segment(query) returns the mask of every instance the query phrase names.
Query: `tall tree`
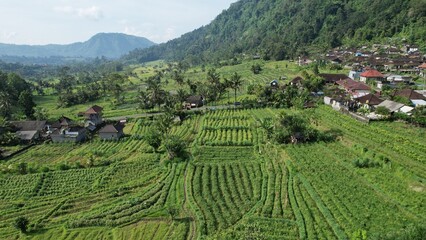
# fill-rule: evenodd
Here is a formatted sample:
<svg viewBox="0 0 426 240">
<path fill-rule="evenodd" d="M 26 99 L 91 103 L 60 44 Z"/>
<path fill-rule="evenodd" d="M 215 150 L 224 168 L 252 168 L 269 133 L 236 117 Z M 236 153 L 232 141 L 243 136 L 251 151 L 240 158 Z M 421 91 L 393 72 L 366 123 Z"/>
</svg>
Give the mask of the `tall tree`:
<svg viewBox="0 0 426 240">
<path fill-rule="evenodd" d="M 70 68 L 68 67 L 64 67 L 60 70 L 59 75 L 59 84 L 58 82 L 55 86 L 55 89 L 59 92 L 57 93 L 62 93 L 64 92 L 70 94 L 72 91 L 72 86 L 75 85 L 76 80 L 75 76 L 70 73 Z"/>
<path fill-rule="evenodd" d="M 12 107 L 13 104 L 12 99 L 9 93 L 5 91 L 0 91 L 0 116 L 4 117 L 5 118 L 9 118 L 11 117 Z"/>
<path fill-rule="evenodd" d="M 117 73 L 113 73 L 108 76 L 109 84 L 109 89 L 114 96 L 115 100 L 115 101 L 117 104 L 121 104 L 124 102 L 124 98 L 122 96 L 123 91 L 124 91 L 123 87 L 122 87 L 126 77 L 122 75 Z"/>
<path fill-rule="evenodd" d="M 212 68 L 210 69 L 209 69 L 207 73 L 207 77 L 208 85 L 206 85 L 207 89 L 204 89 L 204 97 L 208 98 L 208 100 L 213 101 L 213 102 L 219 99 L 226 90 L 226 84 L 221 82 L 220 79 L 221 79 L 220 74 L 216 72 L 216 69 Z"/>
<path fill-rule="evenodd" d="M 23 107 L 24 113 L 25 114 L 27 118 L 33 118 L 34 110 L 34 108 L 36 105 L 33 100 L 33 97 L 30 91 L 28 90 L 26 90 L 20 93 L 18 103 Z"/>
<path fill-rule="evenodd" d="M 239 90 L 243 83 L 243 81 L 242 76 L 235 72 L 234 73 L 231 77 L 228 82 L 229 82 L 229 86 L 234 90 L 234 102 L 238 101 L 237 100 L 237 90 Z"/>
<path fill-rule="evenodd" d="M 181 72 L 177 70 L 173 70 L 172 75 L 172 79 L 175 80 L 178 85 L 182 85 L 184 82 L 184 77 L 182 73 Z"/>
<path fill-rule="evenodd" d="M 140 89 L 139 89 L 137 98 L 138 102 L 138 109 L 142 110 L 143 109 L 150 109 L 154 107 L 153 103 L 151 101 L 149 96 L 147 92 Z"/>
<path fill-rule="evenodd" d="M 284 112 L 280 114 L 278 121 L 275 126 L 274 131 L 275 129 L 275 140 L 280 143 L 289 143 L 296 144 L 300 142 L 305 142 L 315 140 L 318 136 L 318 131 L 314 129 L 310 126 L 310 122 L 308 118 L 304 115 L 298 114 L 288 114 Z"/>
<path fill-rule="evenodd" d="M 158 105 L 159 110 L 160 108 L 160 107 L 163 102 L 165 95 L 165 91 L 162 89 L 161 78 L 159 74 L 156 75 L 156 76 L 148 78 L 146 82 L 148 95 L 154 105 Z"/>
</svg>

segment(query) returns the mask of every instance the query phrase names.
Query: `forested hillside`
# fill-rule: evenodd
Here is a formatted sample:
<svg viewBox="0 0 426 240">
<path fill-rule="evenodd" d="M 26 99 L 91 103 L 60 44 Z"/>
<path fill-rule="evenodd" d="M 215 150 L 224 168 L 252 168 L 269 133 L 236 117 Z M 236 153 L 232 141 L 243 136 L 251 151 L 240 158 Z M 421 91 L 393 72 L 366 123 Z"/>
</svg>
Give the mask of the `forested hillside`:
<svg viewBox="0 0 426 240">
<path fill-rule="evenodd" d="M 426 36 L 426 0 L 356 0 L 352 1 L 342 0 L 242 0 L 233 4 L 208 25 L 195 30 L 169 42 L 143 50 L 134 50 L 125 59 L 141 62 L 163 59 L 180 60 L 185 59 L 192 63 L 209 62 L 221 59 L 231 58 L 240 53 L 258 54 L 278 60 L 295 57 L 309 50 L 313 45 L 318 50 L 344 45 L 358 44 L 370 41 L 379 42 L 389 41 L 390 36 L 402 43 L 403 38 L 408 43 L 416 43 L 423 47 Z"/>
</svg>

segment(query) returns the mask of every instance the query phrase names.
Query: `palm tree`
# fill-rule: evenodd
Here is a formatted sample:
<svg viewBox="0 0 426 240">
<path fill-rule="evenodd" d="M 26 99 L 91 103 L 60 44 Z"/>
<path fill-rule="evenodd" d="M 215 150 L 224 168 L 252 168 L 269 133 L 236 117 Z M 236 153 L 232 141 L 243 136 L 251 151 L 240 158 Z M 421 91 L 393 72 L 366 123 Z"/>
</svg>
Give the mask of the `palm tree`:
<svg viewBox="0 0 426 240">
<path fill-rule="evenodd" d="M 11 113 L 11 110 L 13 105 L 12 100 L 10 96 L 11 95 L 6 92 L 0 92 L 0 116 L 7 118 L 10 117 Z"/>
<path fill-rule="evenodd" d="M 236 102 L 237 90 L 242 86 L 243 82 L 242 76 L 235 72 L 234 73 L 231 77 L 229 81 L 229 85 L 233 90 L 234 88 L 234 93 L 235 101 L 233 102 Z"/>
<path fill-rule="evenodd" d="M 161 79 L 154 77 L 155 78 L 150 78 L 146 81 L 147 87 L 148 96 L 149 96 L 153 104 L 157 104 L 159 108 L 165 95 L 165 91 L 162 88 L 161 83 Z"/>
</svg>

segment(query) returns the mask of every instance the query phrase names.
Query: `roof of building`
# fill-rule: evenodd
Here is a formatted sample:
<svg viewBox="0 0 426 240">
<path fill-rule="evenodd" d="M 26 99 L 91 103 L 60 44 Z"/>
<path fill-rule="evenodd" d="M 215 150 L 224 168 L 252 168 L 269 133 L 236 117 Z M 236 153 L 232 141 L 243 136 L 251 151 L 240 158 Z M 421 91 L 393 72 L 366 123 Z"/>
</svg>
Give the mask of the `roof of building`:
<svg viewBox="0 0 426 240">
<path fill-rule="evenodd" d="M 74 127 L 69 127 L 68 130 L 68 132 L 79 132 L 83 130 L 85 130 L 85 128 L 81 126 L 72 126 Z"/>
<path fill-rule="evenodd" d="M 378 107 L 382 106 L 386 108 L 391 112 L 395 112 L 397 111 L 405 105 L 403 104 L 389 100 L 384 100 L 383 102 L 378 105 Z"/>
<path fill-rule="evenodd" d="M 302 82 L 303 80 L 303 78 L 299 76 L 296 77 L 290 81 L 292 84 L 298 84 Z"/>
<path fill-rule="evenodd" d="M 342 80 L 347 78 L 349 77 L 345 74 L 336 74 L 324 73 L 320 73 L 319 76 L 325 79 L 326 82 L 336 82 L 340 80 Z"/>
<path fill-rule="evenodd" d="M 63 116 L 59 119 L 61 126 L 68 126 L 72 124 L 72 120 L 70 118 Z"/>
<path fill-rule="evenodd" d="M 124 127 L 122 124 L 118 124 L 112 125 L 114 124 L 109 124 L 105 126 L 101 129 L 100 129 L 99 133 L 117 133 L 122 131 Z"/>
<path fill-rule="evenodd" d="M 371 70 L 368 70 L 360 74 L 361 77 L 370 78 L 382 78 L 384 77 L 383 74 L 378 71 L 374 69 L 369 69 Z"/>
<path fill-rule="evenodd" d="M 398 96 L 403 97 L 410 99 L 415 99 L 426 100 L 426 97 L 423 95 L 419 93 L 414 90 L 410 89 L 405 89 L 397 91 L 394 94 L 394 96 Z"/>
<path fill-rule="evenodd" d="M 196 95 L 192 96 L 189 96 L 186 100 L 186 102 L 192 103 L 193 102 L 198 102 L 203 101 L 203 97 L 200 95 Z"/>
<path fill-rule="evenodd" d="M 419 106 L 426 106 L 426 101 L 424 100 L 411 100 L 411 101 L 416 107 Z"/>
<path fill-rule="evenodd" d="M 32 130 L 30 131 L 17 131 L 17 133 L 16 133 L 19 138 L 23 140 L 30 140 L 34 139 L 34 138 L 38 132 L 37 130 Z"/>
<path fill-rule="evenodd" d="M 64 126 L 66 127 L 71 125 L 72 124 L 72 120 L 70 118 L 63 116 L 50 125 L 54 128 L 60 128 Z"/>
<path fill-rule="evenodd" d="M 406 113 L 412 112 L 411 111 L 415 108 L 408 106 L 402 106 L 404 107 L 400 108 L 400 111 Z"/>
<path fill-rule="evenodd" d="M 361 82 L 356 81 L 349 78 L 346 79 L 337 81 L 336 83 L 339 85 L 343 86 L 346 89 L 351 91 L 358 90 L 365 90 L 367 91 L 371 89 L 369 86 Z"/>
<path fill-rule="evenodd" d="M 45 127 L 46 123 L 46 121 L 11 121 L 10 123 L 19 131 L 36 131 L 41 130 Z"/>
<path fill-rule="evenodd" d="M 103 109 L 103 108 L 97 105 L 95 105 L 87 109 L 85 113 L 88 114 L 94 114 L 101 113 Z"/>
<path fill-rule="evenodd" d="M 375 106 L 373 105 L 378 105 L 384 101 L 385 100 L 380 99 L 380 98 L 373 94 L 369 93 L 369 94 L 363 96 L 355 99 L 356 100 L 361 103 L 370 105 Z"/>
<path fill-rule="evenodd" d="M 426 69 L 426 63 L 424 63 L 419 66 L 417 66 L 419 67 L 417 68 Z"/>
</svg>

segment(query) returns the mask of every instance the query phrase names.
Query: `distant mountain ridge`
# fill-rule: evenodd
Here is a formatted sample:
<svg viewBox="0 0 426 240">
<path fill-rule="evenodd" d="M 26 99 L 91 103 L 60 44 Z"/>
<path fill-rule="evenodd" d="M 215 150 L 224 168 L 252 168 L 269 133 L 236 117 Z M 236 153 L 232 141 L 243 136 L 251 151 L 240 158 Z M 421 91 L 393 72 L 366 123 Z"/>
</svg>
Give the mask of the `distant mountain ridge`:
<svg viewBox="0 0 426 240">
<path fill-rule="evenodd" d="M 139 37 L 120 33 L 98 33 L 86 41 L 63 45 L 58 44 L 38 45 L 22 45 L 6 44 L 0 43 L 0 56 L 11 56 L 37 58 L 46 58 L 54 56 L 64 57 L 87 58 L 105 57 L 110 58 L 118 58 L 128 53 L 133 50 L 146 48 L 155 45 L 155 43 L 143 37 Z"/>
</svg>

